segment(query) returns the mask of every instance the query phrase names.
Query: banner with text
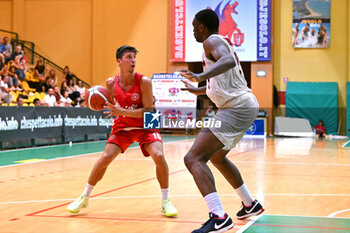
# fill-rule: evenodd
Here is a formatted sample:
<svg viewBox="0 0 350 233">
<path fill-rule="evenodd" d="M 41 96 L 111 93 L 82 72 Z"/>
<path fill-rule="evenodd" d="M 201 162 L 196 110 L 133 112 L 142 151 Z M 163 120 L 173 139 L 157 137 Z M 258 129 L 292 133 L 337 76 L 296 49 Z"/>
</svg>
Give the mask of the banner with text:
<svg viewBox="0 0 350 233">
<path fill-rule="evenodd" d="M 184 84 L 181 80 L 188 80 L 176 73 L 172 74 L 165 74 L 154 74 L 152 78 L 153 95 L 155 96 L 155 108 L 162 114 L 164 121 L 161 127 L 164 128 L 177 128 L 178 122 L 183 121 L 191 120 L 196 118 L 197 96 L 187 91 L 181 91 L 181 88 L 185 88 Z M 197 87 L 199 83 L 190 82 L 193 86 Z"/>
<path fill-rule="evenodd" d="M 192 20 L 197 12 L 204 9 L 209 8 L 215 11 L 218 16 L 220 21 L 219 34 L 228 37 L 234 45 L 237 54 L 241 61 L 269 61 L 271 58 L 271 0 L 204 0 L 200 1 L 196 0 L 173 0 L 172 21 L 172 61 L 177 62 L 197 62 L 202 61 L 202 53 L 203 49 L 201 44 L 196 41 L 193 35 L 193 31 Z"/>
<path fill-rule="evenodd" d="M 35 138 L 46 138 L 63 136 L 67 138 L 71 138 L 87 134 L 109 133 L 111 130 L 111 119 L 104 119 L 104 115 L 102 111 L 99 112 L 93 111 L 87 108 L 41 107 L 0 107 L 0 141 L 5 141 Z"/>
</svg>

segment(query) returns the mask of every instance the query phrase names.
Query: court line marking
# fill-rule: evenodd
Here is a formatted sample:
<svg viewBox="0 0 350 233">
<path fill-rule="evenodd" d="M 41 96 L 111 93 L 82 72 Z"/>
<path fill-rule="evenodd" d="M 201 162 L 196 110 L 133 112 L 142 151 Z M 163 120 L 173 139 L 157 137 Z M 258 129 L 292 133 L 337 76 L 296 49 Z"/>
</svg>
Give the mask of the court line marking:
<svg viewBox="0 0 350 233">
<path fill-rule="evenodd" d="M 315 197 L 350 197 L 350 194 L 263 194 L 263 196 L 296 196 L 303 197 L 308 196 Z M 67 199 L 56 199 L 36 200 L 16 201 L 4 202 L 0 202 L 0 205 L 21 204 L 52 202 L 68 201 L 72 201 L 76 199 L 74 198 L 69 198 Z M 90 200 L 99 200 L 120 199 L 133 199 L 154 198 L 160 198 L 160 195 L 144 195 L 142 196 L 127 196 L 105 197 L 91 197 Z M 202 195 L 198 194 L 172 194 L 171 196 L 172 198 L 179 197 L 202 197 Z M 231 197 L 238 198 L 238 195 L 234 194 L 219 194 L 220 197 Z M 341 212 L 343 212 L 350 211 L 350 209 L 346 210 Z M 252 194 L 252 196 L 256 196 L 259 194 Z"/>
<path fill-rule="evenodd" d="M 324 229 L 341 230 L 350 230 L 350 228 L 336 227 L 329 227 L 313 226 L 305 226 L 289 225 L 285 225 L 263 224 L 258 224 L 254 223 L 253 226 L 259 226 L 276 227 L 293 228 L 298 228 L 315 229 Z"/>
<path fill-rule="evenodd" d="M 124 221 L 130 221 L 149 222 L 163 222 L 178 223 L 197 224 L 203 224 L 203 221 L 197 220 L 199 221 L 196 221 L 176 220 L 176 218 L 171 219 L 171 218 L 158 219 L 142 218 L 128 218 L 108 217 L 88 216 L 72 215 L 68 216 L 64 216 L 48 215 L 41 214 L 39 215 L 34 215 L 34 217 L 46 217 L 57 218 L 76 219 L 86 219 L 101 220 L 105 220 Z M 238 229 L 242 228 L 237 226 L 245 225 L 241 223 L 236 223 L 233 225 L 238 225 L 233 227 Z"/>
<path fill-rule="evenodd" d="M 249 161 L 243 161 L 235 160 L 232 162 L 237 163 L 249 163 L 268 164 L 273 164 L 292 165 L 298 165 L 317 166 L 341 166 L 350 167 L 350 164 L 335 164 L 329 163 L 331 164 L 323 163 L 309 163 L 289 162 L 273 162 Z M 139 158 L 118 158 L 117 156 L 116 160 L 135 161 L 153 161 L 151 160 Z M 165 159 L 168 161 L 179 162 L 183 162 L 183 159 Z M 239 154 L 233 153 L 226 156 L 226 157 L 230 157 L 238 155 L 242 152 L 238 152 Z M 262 149 L 262 147 L 258 148 L 254 148 L 257 149 Z M 130 148 L 133 149 L 135 148 Z M 248 152 L 250 151 L 245 151 Z"/>
<path fill-rule="evenodd" d="M 21 164 L 16 164 L 6 165 L 0 166 L 0 169 L 6 167 L 18 166 L 31 164 L 36 163 L 48 162 L 49 161 L 58 160 L 67 158 L 78 157 L 86 156 L 99 153 L 101 153 L 104 151 L 99 151 L 97 152 L 88 153 L 82 154 L 74 155 L 63 157 L 48 159 L 47 159 L 43 161 L 37 161 Z M 163 142 L 163 144 L 166 144 L 176 142 L 182 142 L 191 140 L 195 140 L 193 139 L 183 139 L 185 140 L 180 140 L 168 142 Z M 128 150 L 134 149 L 138 149 L 140 147 L 136 146 L 134 147 L 128 148 Z M 59 146 L 68 146 L 66 145 L 56 145 Z M 39 149 L 37 148 L 27 148 L 30 149 Z M 25 149 L 16 149 L 19 150 L 27 150 Z M 51 146 L 46 146 L 49 147 Z"/>
<path fill-rule="evenodd" d="M 309 228 L 318 229 L 325 229 L 344 230 L 350 230 L 350 228 L 333 227 L 329 227 L 311 226 L 305 226 L 287 225 L 264 224 L 254 223 L 263 215 L 255 216 L 258 218 L 254 219 L 254 218 L 235 233 L 242 233 L 246 230 L 251 226 L 261 226 L 276 227 L 295 228 L 306 228 L 311 229 Z M 300 216 L 282 215 L 264 215 L 267 216 L 273 216 L 288 217 L 292 217 L 311 218 L 328 218 L 326 217 L 307 216 Z M 336 219 L 340 219 L 344 220 L 345 219 L 349 219 L 350 221 L 350 218 L 333 218 Z"/>
<path fill-rule="evenodd" d="M 326 217 L 335 218 L 333 217 L 341 213 L 350 211 L 350 209 L 346 209 L 342 210 L 332 213 Z"/>
<path fill-rule="evenodd" d="M 107 191 L 91 196 L 92 197 L 100 196 L 101 195 L 112 192 L 129 187 L 143 183 L 156 179 L 156 177 L 152 177 L 154 178 L 151 178 L 127 185 L 114 189 Z M 34 216 L 37 214 L 48 211 L 54 209 L 70 204 L 70 202 L 67 202 L 53 207 L 47 208 L 43 210 L 38 211 L 25 215 L 26 216 Z M 174 174 L 182 172 L 187 171 L 187 169 L 182 169 L 172 172 L 169 173 L 169 176 Z M 241 152 L 242 153 L 235 154 L 237 155 L 246 153 L 251 151 L 260 149 L 265 147 L 258 147 L 253 149 Z"/>
<path fill-rule="evenodd" d="M 292 215 L 281 215 L 275 214 L 277 215 L 269 214 L 264 216 L 268 216 L 281 217 L 294 217 L 309 218 L 327 218 L 327 216 L 308 216 Z M 343 220 L 346 219 L 350 220 L 350 218 L 334 217 L 334 219 L 339 219 Z"/>
<path fill-rule="evenodd" d="M 262 215 L 258 215 L 260 216 L 254 216 L 249 222 L 239 229 L 236 233 L 242 233 L 246 230 L 253 224 L 254 224 L 254 222 L 258 220 Z"/>
</svg>

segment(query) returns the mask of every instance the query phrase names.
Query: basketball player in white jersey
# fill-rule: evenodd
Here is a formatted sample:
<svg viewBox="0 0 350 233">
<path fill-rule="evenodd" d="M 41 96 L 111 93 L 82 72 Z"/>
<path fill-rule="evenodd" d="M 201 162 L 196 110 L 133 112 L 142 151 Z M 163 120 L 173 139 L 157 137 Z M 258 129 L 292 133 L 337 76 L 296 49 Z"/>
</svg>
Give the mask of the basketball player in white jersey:
<svg viewBox="0 0 350 233">
<path fill-rule="evenodd" d="M 185 81 L 186 88 L 182 89 L 197 95 L 206 94 L 216 105 L 219 109 L 213 119 L 221 122 L 221 128 L 205 128 L 201 130 L 190 150 L 187 154 L 184 159 L 186 166 L 193 176 L 196 183 L 207 204 L 209 211 L 209 220 L 204 223 L 202 227 L 193 231 L 195 233 L 220 232 L 225 232 L 233 227 L 233 221 L 224 210 L 216 190 L 213 174 L 206 163 L 210 160 L 215 167 L 219 170 L 235 190 L 242 201 L 242 209 L 235 214 L 238 219 L 244 219 L 248 217 L 260 214 L 264 211 L 263 207 L 258 201 L 253 199 L 244 183 L 238 168 L 226 157 L 227 153 L 239 142 L 256 118 L 259 107 L 257 100 L 248 87 L 241 67 L 237 56 L 229 39 L 218 34 L 219 20 L 215 12 L 209 9 L 205 9 L 197 13 L 193 19 L 194 35 L 197 42 L 203 43 L 204 50 L 203 57 L 203 64 L 204 72 L 198 75 L 186 70 L 181 70 L 181 75 L 192 81 L 199 82 L 206 80 L 207 84 L 205 87 L 196 88 Z"/>
</svg>

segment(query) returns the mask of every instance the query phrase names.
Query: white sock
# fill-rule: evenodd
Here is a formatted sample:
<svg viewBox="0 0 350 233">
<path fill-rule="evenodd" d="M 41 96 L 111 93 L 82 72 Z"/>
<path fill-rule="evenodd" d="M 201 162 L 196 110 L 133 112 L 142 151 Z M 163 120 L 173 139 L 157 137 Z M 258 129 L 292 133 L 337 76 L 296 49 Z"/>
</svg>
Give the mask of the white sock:
<svg viewBox="0 0 350 233">
<path fill-rule="evenodd" d="M 87 183 L 84 191 L 85 196 L 89 197 L 91 193 L 93 188 L 95 187 Z"/>
<path fill-rule="evenodd" d="M 240 188 L 235 189 L 235 190 L 244 204 L 244 205 L 248 207 L 251 206 L 254 201 L 250 193 L 245 184 L 244 184 L 239 187 Z"/>
<path fill-rule="evenodd" d="M 161 188 L 162 198 L 162 200 L 167 200 L 169 195 L 169 188 Z"/>
<path fill-rule="evenodd" d="M 218 194 L 216 193 L 218 192 L 212 192 L 214 193 L 207 194 L 204 198 L 207 204 L 209 211 L 217 215 L 221 218 L 224 217 L 225 213 L 225 212 L 222 205 Z"/>
</svg>

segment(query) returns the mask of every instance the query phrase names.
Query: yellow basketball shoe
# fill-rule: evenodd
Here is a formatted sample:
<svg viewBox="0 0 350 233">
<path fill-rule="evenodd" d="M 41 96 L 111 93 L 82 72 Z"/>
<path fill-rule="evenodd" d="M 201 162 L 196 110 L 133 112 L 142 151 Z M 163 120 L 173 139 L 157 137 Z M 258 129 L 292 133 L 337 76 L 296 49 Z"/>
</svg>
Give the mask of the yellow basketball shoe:
<svg viewBox="0 0 350 233">
<path fill-rule="evenodd" d="M 164 200 L 162 200 L 162 205 L 161 207 L 163 214 L 164 212 L 166 216 L 169 217 L 177 216 L 178 215 L 178 211 L 177 210 L 170 201 L 169 197 L 168 199 Z"/>
<path fill-rule="evenodd" d="M 78 198 L 68 205 L 67 210 L 72 213 L 79 213 L 80 209 L 82 208 L 86 208 L 88 205 L 89 201 L 89 197 L 88 197 L 84 195 L 86 194 L 82 193 L 79 198 Z"/>
</svg>

